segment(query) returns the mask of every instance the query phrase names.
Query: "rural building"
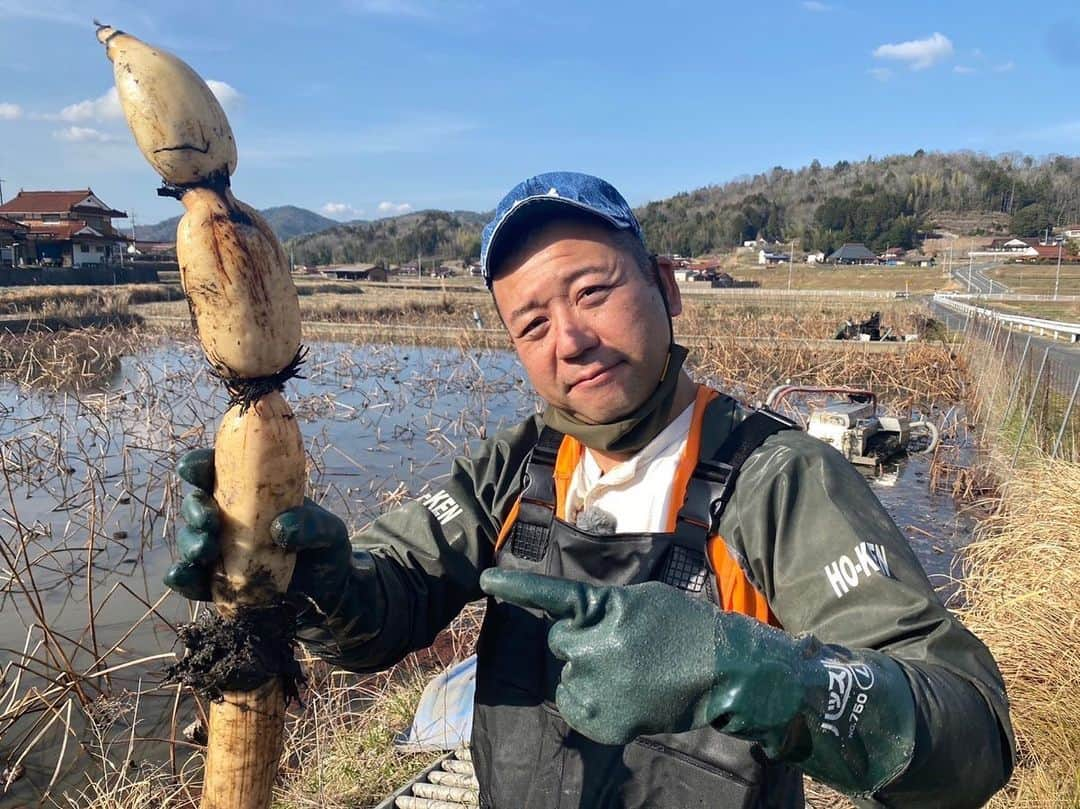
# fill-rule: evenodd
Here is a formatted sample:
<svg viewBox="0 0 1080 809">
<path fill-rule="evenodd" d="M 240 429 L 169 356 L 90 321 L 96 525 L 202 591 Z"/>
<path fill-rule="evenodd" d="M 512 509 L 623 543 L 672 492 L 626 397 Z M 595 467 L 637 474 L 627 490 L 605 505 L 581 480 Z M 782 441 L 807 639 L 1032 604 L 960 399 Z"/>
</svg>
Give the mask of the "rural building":
<svg viewBox="0 0 1080 809">
<path fill-rule="evenodd" d="M 1075 257 L 1067 243 L 1059 243 L 1047 245 L 1039 244 L 1034 245 L 1030 248 L 1032 252 L 1026 252 L 1017 258 L 1017 260 L 1032 261 L 1055 261 L 1060 257 L 1064 260 L 1073 260 Z"/>
<path fill-rule="evenodd" d="M 1080 224 L 1074 224 L 1063 228 L 1062 234 L 1066 240 L 1080 240 Z"/>
<path fill-rule="evenodd" d="M 790 263 L 791 259 L 790 254 L 784 253 L 774 252 L 763 249 L 759 251 L 758 262 L 759 265 L 774 265 L 784 263 Z"/>
<path fill-rule="evenodd" d="M 88 188 L 74 191 L 21 191 L 10 201 L 0 206 L 0 216 L 16 221 L 27 230 L 18 247 L 19 263 L 69 267 L 94 267 L 120 263 L 125 244 L 130 240 L 114 228 L 111 219 L 128 217 L 125 212 L 111 208 Z"/>
<path fill-rule="evenodd" d="M 826 257 L 824 252 L 820 251 L 813 251 L 808 254 L 806 260 L 808 264 L 814 264 L 823 263 Z"/>
<path fill-rule="evenodd" d="M 906 253 L 897 263 L 901 265 L 921 267 L 935 267 L 936 261 L 933 257 L 916 253 Z"/>
<path fill-rule="evenodd" d="M 1027 254 L 1034 255 L 1033 248 L 1040 243 L 1039 239 L 1035 237 L 1023 238 L 1015 237 L 995 238 L 987 250 L 993 252 L 1001 252 Z"/>
<path fill-rule="evenodd" d="M 868 249 L 863 243 L 847 243 L 829 256 L 826 261 L 831 264 L 852 265 L 859 265 L 876 264 L 878 260 L 877 256 Z"/>
<path fill-rule="evenodd" d="M 0 266 L 15 266 L 18 260 L 19 250 L 19 244 L 25 239 L 27 228 L 16 220 L 0 216 Z"/>
<path fill-rule="evenodd" d="M 339 280 L 364 280 L 385 282 L 389 276 L 386 269 L 375 264 L 358 264 L 347 266 L 322 269 L 322 275 Z"/>
<path fill-rule="evenodd" d="M 905 249 L 901 247 L 889 247 L 879 256 L 879 260 L 888 266 L 896 266 L 905 264 L 904 257 L 906 253 Z"/>
</svg>

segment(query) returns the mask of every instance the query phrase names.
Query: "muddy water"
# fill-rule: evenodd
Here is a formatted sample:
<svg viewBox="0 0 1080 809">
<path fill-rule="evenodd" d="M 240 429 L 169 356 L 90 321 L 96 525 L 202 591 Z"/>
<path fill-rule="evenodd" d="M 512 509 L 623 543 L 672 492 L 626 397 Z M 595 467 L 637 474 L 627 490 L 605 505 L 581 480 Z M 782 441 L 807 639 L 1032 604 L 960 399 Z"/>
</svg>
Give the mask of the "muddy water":
<svg viewBox="0 0 1080 809">
<path fill-rule="evenodd" d="M 105 772 L 99 753 L 103 747 L 118 760 L 125 756 L 132 722 L 137 724 L 133 760 L 164 759 L 170 751 L 161 741 L 191 717 L 192 707 L 156 682 L 174 647 L 174 625 L 190 617 L 189 604 L 165 593 L 160 579 L 172 560 L 175 517 L 182 491 L 171 471 L 178 456 L 188 449 L 213 443 L 209 427 L 224 407 L 224 396 L 190 343 L 166 343 L 124 361 L 106 386 L 94 392 L 49 394 L 0 384 L 0 436 L 3 474 L 0 484 L 0 670 L 8 669 L 0 688 L 0 771 L 9 766 L 36 737 L 24 777 L 0 798 L 0 808 L 37 802 L 56 773 L 53 795 L 78 789 Z M 505 352 L 314 344 L 302 378 L 288 387 L 310 453 L 312 495 L 357 529 L 395 503 L 418 494 L 448 471 L 450 457 L 468 451 L 468 443 L 534 413 L 535 403 L 515 358 Z M 959 518 L 951 499 L 927 492 L 927 460 L 914 457 L 871 484 L 938 583 L 945 582 L 954 548 L 968 540 L 971 524 Z M 94 673 L 113 668 L 112 674 L 85 678 L 78 694 L 69 688 L 48 696 L 49 707 L 11 722 L 13 703 L 49 688 L 62 669 Z M 79 702 L 92 703 L 96 723 L 88 723 Z M 69 732 L 62 731 L 70 702 L 72 722 Z M 55 635 L 46 645 L 43 624 Z"/>
</svg>

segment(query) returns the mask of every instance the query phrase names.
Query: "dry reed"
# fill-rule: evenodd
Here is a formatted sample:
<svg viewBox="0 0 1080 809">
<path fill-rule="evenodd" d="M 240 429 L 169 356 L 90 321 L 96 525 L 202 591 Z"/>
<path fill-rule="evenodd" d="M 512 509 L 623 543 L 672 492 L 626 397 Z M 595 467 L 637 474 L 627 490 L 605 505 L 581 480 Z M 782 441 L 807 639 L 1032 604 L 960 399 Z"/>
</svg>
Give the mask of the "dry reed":
<svg viewBox="0 0 1080 809">
<path fill-rule="evenodd" d="M 182 300 L 183 295 L 179 285 L 160 283 L 156 284 L 129 284 L 110 286 L 55 286 L 41 285 L 0 288 L 0 314 L 76 317 L 127 313 L 130 306 L 156 301 L 169 301 Z"/>
<path fill-rule="evenodd" d="M 50 390 L 95 388 L 109 381 L 119 368 L 121 356 L 145 349 L 152 340 L 148 332 L 114 327 L 99 329 L 83 329 L 78 331 L 5 333 L 0 344 L 0 377 L 23 385 Z"/>
<path fill-rule="evenodd" d="M 1080 725 L 1077 721 L 1077 705 L 1080 698 L 1080 549 L 1077 545 L 1077 528 L 1080 524 L 1080 465 L 1041 458 L 1018 470 L 1003 487 L 1001 507 L 980 528 L 979 539 L 961 552 L 965 571 L 962 592 L 966 605 L 959 611 L 963 620 L 992 650 L 1007 685 L 1020 760 L 1010 786 L 989 804 L 993 807 L 1080 806 Z"/>
<path fill-rule="evenodd" d="M 950 350 L 942 345 L 919 344 L 896 354 L 864 351 L 857 342 L 842 350 L 768 342 L 753 343 L 714 339 L 695 347 L 692 357 L 698 373 L 714 381 L 721 387 L 749 399 L 760 398 L 775 385 L 788 384 L 865 387 L 892 398 L 891 406 L 899 409 L 934 402 L 953 402 L 962 398 L 963 381 Z"/>
</svg>

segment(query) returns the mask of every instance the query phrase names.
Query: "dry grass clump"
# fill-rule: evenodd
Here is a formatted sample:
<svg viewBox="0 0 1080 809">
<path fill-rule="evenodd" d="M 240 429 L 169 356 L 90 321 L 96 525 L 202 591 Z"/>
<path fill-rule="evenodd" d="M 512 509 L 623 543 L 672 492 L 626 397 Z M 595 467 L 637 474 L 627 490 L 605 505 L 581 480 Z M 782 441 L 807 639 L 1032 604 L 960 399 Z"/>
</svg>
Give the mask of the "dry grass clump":
<svg viewBox="0 0 1080 809">
<path fill-rule="evenodd" d="M 72 793 L 65 793 L 59 806 L 75 809 L 194 809 L 199 805 L 184 776 L 174 775 L 166 765 L 157 765 L 143 762 L 127 767 L 119 767 L 113 772 L 92 780 L 82 790 Z"/>
<path fill-rule="evenodd" d="M 414 654 L 385 672 L 361 677 L 332 669 L 312 658 L 305 661 L 310 687 L 302 710 L 293 714 L 287 727 L 286 751 L 274 803 L 275 809 L 299 809 L 310 807 L 337 809 L 375 805 L 436 759 L 441 753 L 406 753 L 394 748 L 394 739 L 410 725 L 424 687 L 435 673 L 471 654 L 483 615 L 482 604 L 469 605 L 429 649 Z"/>
<path fill-rule="evenodd" d="M 439 753 L 402 753 L 394 748 L 395 737 L 409 726 L 430 673 L 412 661 L 398 665 L 390 673 L 361 679 L 346 672 L 325 673 L 317 688 L 307 697 L 303 716 L 289 727 L 288 752 L 282 768 L 284 775 L 273 804 L 278 809 L 298 809 L 302 807 L 324 807 L 330 809 L 374 805 L 438 757 Z"/>
<path fill-rule="evenodd" d="M 79 390 L 100 386 L 109 380 L 119 368 L 121 356 L 146 348 L 149 338 L 145 332 L 110 327 L 99 329 L 86 329 L 69 332 L 30 332 L 22 334 L 4 333 L 0 346 L 0 378 L 48 390 L 72 389 Z"/>
<path fill-rule="evenodd" d="M 1001 508 L 981 526 L 979 540 L 961 551 L 966 573 L 962 586 L 966 605 L 959 613 L 967 626 L 979 636 L 993 652 L 1006 683 L 1020 758 L 1010 786 L 989 804 L 993 807 L 1080 806 L 1080 724 L 1077 720 L 1077 705 L 1080 698 L 1080 547 L 1077 542 L 1077 529 L 1080 524 L 1080 464 L 1041 459 L 1018 470 L 1004 486 Z"/>
<path fill-rule="evenodd" d="M 442 295 L 434 294 L 395 301 L 381 296 L 368 295 L 360 298 L 354 295 L 334 295 L 312 296 L 301 300 L 301 311 L 305 320 L 335 322 L 371 322 L 393 325 L 440 325 L 464 328 L 475 328 L 474 311 L 483 310 L 486 314 L 490 305 L 488 301 L 463 300 L 462 296 Z"/>
<path fill-rule="evenodd" d="M 158 301 L 172 301 L 184 299 L 179 285 L 158 283 L 154 284 L 128 284 L 112 286 L 32 286 L 0 288 L 0 314 L 16 314 L 62 317 L 105 316 L 129 313 L 128 306 Z"/>
<path fill-rule="evenodd" d="M 793 299 L 789 300 L 753 301 L 736 297 L 727 298 L 709 295 L 683 295 L 683 313 L 674 323 L 679 334 L 701 336 L 729 336 L 772 338 L 832 339 L 845 321 L 857 323 L 868 319 L 873 312 L 880 312 L 882 329 L 891 328 L 894 335 L 924 334 L 927 319 L 925 306 L 909 301 L 849 301 L 835 302 Z"/>
<path fill-rule="evenodd" d="M 752 344 L 713 338 L 694 348 L 692 357 L 697 374 L 715 382 L 723 389 L 734 391 L 749 399 L 762 399 L 773 386 L 786 383 L 813 385 L 865 387 L 890 397 L 894 406 L 900 408 L 932 402 L 953 402 L 960 399 L 963 391 L 963 378 L 951 352 L 942 345 L 918 344 L 901 353 L 869 352 L 856 343 L 844 350 L 824 349 L 806 346 L 769 343 Z"/>
</svg>

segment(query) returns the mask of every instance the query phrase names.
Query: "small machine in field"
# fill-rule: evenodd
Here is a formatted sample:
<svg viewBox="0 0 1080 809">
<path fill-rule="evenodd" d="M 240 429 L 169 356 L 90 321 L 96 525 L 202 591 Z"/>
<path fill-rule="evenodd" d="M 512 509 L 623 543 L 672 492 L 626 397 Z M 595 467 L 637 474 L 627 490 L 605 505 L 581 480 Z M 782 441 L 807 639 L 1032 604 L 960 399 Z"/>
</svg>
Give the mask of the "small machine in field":
<svg viewBox="0 0 1080 809">
<path fill-rule="evenodd" d="M 904 417 L 878 414 L 876 395 L 872 391 L 846 388 L 785 385 L 772 389 L 764 403 L 771 409 L 794 413 L 807 433 L 831 445 L 854 464 L 874 466 L 902 452 L 930 452 L 937 446 L 938 430 L 929 420 L 912 421 Z M 794 396 L 800 396 L 801 406 L 785 400 Z"/>
</svg>

